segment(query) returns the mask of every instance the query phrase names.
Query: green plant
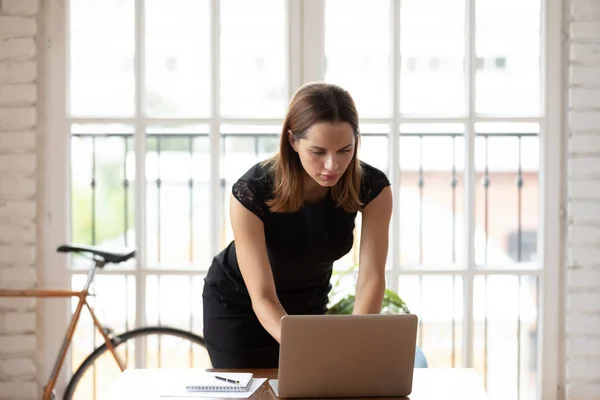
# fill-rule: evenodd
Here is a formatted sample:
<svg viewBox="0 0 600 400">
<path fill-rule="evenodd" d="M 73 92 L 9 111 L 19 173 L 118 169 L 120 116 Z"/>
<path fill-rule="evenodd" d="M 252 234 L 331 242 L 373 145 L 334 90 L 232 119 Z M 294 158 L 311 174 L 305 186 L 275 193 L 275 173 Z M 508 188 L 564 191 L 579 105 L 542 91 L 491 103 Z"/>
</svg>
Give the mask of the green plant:
<svg viewBox="0 0 600 400">
<path fill-rule="evenodd" d="M 338 277 L 334 284 L 332 285 L 331 298 L 336 299 L 328 308 L 327 314 L 351 314 L 353 310 L 355 299 L 355 292 L 352 290 L 344 294 L 348 289 L 340 288 L 343 280 L 351 276 L 350 273 L 358 267 L 354 265 L 345 271 L 337 273 Z M 397 314 L 401 313 L 410 314 L 410 311 L 407 305 L 397 293 L 390 289 L 385 288 L 381 312 L 383 314 Z"/>
</svg>

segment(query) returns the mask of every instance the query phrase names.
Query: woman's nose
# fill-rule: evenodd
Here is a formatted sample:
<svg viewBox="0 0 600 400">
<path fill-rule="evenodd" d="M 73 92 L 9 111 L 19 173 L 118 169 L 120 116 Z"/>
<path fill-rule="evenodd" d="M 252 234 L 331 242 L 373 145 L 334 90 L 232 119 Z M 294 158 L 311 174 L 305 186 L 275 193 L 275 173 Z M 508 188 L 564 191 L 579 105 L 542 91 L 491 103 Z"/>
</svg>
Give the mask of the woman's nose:
<svg viewBox="0 0 600 400">
<path fill-rule="evenodd" d="M 325 169 L 329 171 L 335 171 L 337 168 L 337 161 L 335 155 L 330 155 L 332 156 L 328 156 L 325 163 Z"/>
</svg>

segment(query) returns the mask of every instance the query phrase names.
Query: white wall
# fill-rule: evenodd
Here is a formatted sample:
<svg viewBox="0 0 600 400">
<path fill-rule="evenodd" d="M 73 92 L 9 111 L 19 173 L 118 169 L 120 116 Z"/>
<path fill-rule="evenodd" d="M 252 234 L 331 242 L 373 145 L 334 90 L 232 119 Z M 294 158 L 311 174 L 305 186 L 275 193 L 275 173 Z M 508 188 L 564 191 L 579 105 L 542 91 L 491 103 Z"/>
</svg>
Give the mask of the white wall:
<svg viewBox="0 0 600 400">
<path fill-rule="evenodd" d="M 568 216 L 566 320 L 566 399 L 571 400 L 600 399 L 600 0 L 567 0 L 568 4 L 569 32 L 568 124 L 569 145 L 568 152 Z"/>
<path fill-rule="evenodd" d="M 38 50 L 36 41 L 38 32 L 37 14 L 39 7 L 37 0 L 1 0 L 0 5 L 0 288 L 34 287 L 37 277 L 37 230 L 36 219 L 39 195 L 38 190 L 37 157 L 38 143 L 37 120 L 37 104 Z M 30 299 L 0 299 L 0 398 L 31 399 L 37 396 L 36 374 L 38 369 L 36 354 L 37 346 L 35 301 Z"/>
</svg>

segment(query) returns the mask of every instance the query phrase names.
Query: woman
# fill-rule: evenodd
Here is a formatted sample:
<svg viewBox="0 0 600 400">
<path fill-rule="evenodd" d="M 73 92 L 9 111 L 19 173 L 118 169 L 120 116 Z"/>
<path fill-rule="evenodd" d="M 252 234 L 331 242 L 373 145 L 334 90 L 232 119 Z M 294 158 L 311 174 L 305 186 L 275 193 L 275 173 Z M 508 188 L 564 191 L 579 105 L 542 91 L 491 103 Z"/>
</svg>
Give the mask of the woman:
<svg viewBox="0 0 600 400">
<path fill-rule="evenodd" d="M 206 277 L 203 294 L 204 308 L 204 336 L 213 368 L 277 368 L 282 317 L 287 314 L 322 314 L 326 312 L 333 263 L 352 249 L 356 212 L 362 212 L 362 222 L 359 267 L 354 314 L 380 313 L 385 285 L 385 264 L 388 248 L 388 232 L 392 209 L 392 198 L 389 182 L 383 172 L 358 160 L 359 122 L 355 105 L 349 93 L 337 86 L 323 83 L 310 83 L 301 87 L 293 97 L 283 126 L 279 152 L 272 158 L 253 166 L 233 185 L 230 210 L 234 241 L 215 257 Z"/>
</svg>

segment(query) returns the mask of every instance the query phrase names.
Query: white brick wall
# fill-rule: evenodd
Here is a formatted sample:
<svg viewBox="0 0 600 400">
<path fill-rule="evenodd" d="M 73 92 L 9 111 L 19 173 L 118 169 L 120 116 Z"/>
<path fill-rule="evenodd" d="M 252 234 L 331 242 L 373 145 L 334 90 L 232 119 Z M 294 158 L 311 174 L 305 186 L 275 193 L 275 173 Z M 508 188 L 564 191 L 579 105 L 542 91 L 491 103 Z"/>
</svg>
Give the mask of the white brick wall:
<svg viewBox="0 0 600 400">
<path fill-rule="evenodd" d="M 36 229 L 36 211 L 39 197 L 37 191 L 37 91 L 36 36 L 38 32 L 38 0 L 0 0 L 0 288 L 24 288 L 36 286 L 37 280 L 36 252 L 37 246 Z M 39 399 L 39 391 L 36 377 L 37 373 L 36 302 L 32 299 L 14 299 L 2 298 L 0 302 L 0 399 Z"/>
<path fill-rule="evenodd" d="M 569 37 L 568 121 L 569 136 L 568 181 L 568 221 L 566 307 L 566 354 L 565 383 L 567 400 L 587 400 L 600 399 L 600 0 L 564 0 L 568 3 Z"/>
</svg>

